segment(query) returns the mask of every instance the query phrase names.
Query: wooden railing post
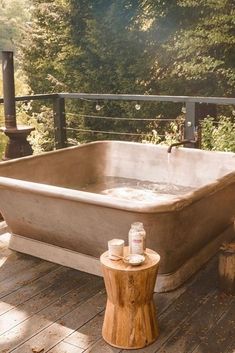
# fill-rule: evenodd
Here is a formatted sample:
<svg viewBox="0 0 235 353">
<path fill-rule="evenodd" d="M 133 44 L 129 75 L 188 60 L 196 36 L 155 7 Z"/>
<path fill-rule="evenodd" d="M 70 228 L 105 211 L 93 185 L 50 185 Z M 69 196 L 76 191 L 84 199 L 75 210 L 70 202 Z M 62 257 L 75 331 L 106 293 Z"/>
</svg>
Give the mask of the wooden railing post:
<svg viewBox="0 0 235 353">
<path fill-rule="evenodd" d="M 53 99 L 53 114 L 54 118 L 55 138 L 55 145 L 56 149 L 58 149 L 63 148 L 67 146 L 66 125 L 65 110 L 65 99 L 60 97 L 57 97 Z"/>
</svg>

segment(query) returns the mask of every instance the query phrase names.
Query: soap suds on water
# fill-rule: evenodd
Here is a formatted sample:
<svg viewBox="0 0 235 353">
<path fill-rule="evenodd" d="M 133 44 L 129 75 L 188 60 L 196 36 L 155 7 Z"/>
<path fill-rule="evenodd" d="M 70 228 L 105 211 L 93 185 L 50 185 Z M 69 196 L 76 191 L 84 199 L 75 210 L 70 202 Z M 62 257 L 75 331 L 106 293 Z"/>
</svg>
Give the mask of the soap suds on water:
<svg viewBox="0 0 235 353">
<path fill-rule="evenodd" d="M 146 202 L 152 202 L 158 200 L 162 201 L 171 199 L 178 195 L 183 195 L 194 190 L 194 188 L 177 185 L 166 183 L 159 183 L 147 181 L 141 181 L 136 179 L 132 179 L 116 177 L 105 177 L 103 179 L 79 188 L 81 190 L 93 193 L 104 195 L 123 200 L 132 200 Z"/>
</svg>

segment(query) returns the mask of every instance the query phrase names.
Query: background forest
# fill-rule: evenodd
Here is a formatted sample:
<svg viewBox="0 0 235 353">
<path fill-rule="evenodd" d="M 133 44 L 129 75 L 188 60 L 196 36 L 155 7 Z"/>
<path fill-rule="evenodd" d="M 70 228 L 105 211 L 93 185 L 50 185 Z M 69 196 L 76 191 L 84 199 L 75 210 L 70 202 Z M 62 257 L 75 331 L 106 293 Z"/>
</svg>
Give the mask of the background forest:
<svg viewBox="0 0 235 353">
<path fill-rule="evenodd" d="M 179 0 L 175 1 L 151 0 L 18 0 L 0 0 L 0 23 L 1 29 L 0 50 L 15 50 L 17 94 L 25 93 L 76 92 L 181 95 L 214 96 L 235 97 L 235 0 Z M 149 141 L 160 142 L 159 136 L 164 131 L 155 124 L 147 124 L 140 121 L 113 121 L 87 118 L 83 115 L 94 115 L 143 118 L 165 117 L 169 119 L 177 117 L 181 120 L 183 113 L 182 106 L 176 104 L 144 103 L 137 109 L 135 103 L 116 103 L 80 101 L 76 103 L 68 102 L 66 108 L 69 127 L 109 131 L 113 130 L 140 133 Z M 225 111 L 220 110 L 216 121 L 210 118 L 204 122 L 204 148 L 235 151 L 235 127 L 232 107 L 228 107 Z M 33 137 L 35 150 L 40 151 L 52 148 L 52 129 L 51 108 L 37 105 L 18 106 L 19 118 L 36 126 L 37 132 Z M 70 136 L 70 140 L 81 142 L 110 136 L 79 134 L 74 131 Z M 164 125 L 164 129 L 177 138 L 179 134 L 178 125 Z M 224 139 L 230 141 L 224 145 Z M 227 116 L 219 117 L 220 113 Z"/>
</svg>

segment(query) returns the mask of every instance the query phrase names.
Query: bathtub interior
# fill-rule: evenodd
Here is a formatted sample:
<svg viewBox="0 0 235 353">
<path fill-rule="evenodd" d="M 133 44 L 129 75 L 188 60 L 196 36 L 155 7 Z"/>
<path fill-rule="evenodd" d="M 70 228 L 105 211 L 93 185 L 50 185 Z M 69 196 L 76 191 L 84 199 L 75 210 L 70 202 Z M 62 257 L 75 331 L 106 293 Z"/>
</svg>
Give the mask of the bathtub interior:
<svg viewBox="0 0 235 353">
<path fill-rule="evenodd" d="M 235 153 L 212 152 L 183 148 L 173 148 L 171 154 L 167 154 L 167 147 L 148 144 L 142 144 L 122 142 L 105 141 L 97 142 L 43 154 L 38 156 L 33 156 L 7 162 L 0 163 L 0 175 L 33 182 L 102 194 L 118 198 L 131 198 L 142 201 L 154 201 L 157 192 L 164 200 L 165 196 L 184 194 L 211 183 L 227 174 L 235 171 Z"/>
<path fill-rule="evenodd" d="M 129 178 L 135 178 L 139 180 L 148 180 L 154 182 L 171 183 L 177 185 L 183 185 L 187 187 L 198 188 L 210 183 L 230 173 L 235 171 L 235 154 L 223 152 L 205 151 L 187 148 L 173 148 L 170 154 L 167 153 L 167 147 L 163 146 L 132 144 L 129 146 L 122 144 L 112 144 L 110 147 L 110 154 L 107 175 Z"/>
<path fill-rule="evenodd" d="M 0 163 L 0 175 L 6 177 L 44 184 L 75 189 L 94 182 L 100 174 L 102 176 L 105 161 L 104 157 L 103 148 L 100 144 L 87 144 L 81 146 L 68 148 L 56 151 L 41 154 L 10 161 Z"/>
</svg>

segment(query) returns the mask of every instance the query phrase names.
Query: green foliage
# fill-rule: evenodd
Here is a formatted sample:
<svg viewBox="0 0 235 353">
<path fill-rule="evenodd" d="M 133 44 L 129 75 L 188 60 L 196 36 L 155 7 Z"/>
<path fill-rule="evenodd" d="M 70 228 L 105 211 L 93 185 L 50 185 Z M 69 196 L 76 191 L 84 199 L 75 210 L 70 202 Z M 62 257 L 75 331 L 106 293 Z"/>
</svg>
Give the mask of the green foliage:
<svg viewBox="0 0 235 353">
<path fill-rule="evenodd" d="M 170 145 L 173 143 L 181 141 L 183 138 L 183 134 L 184 120 L 185 120 L 184 116 L 179 116 L 179 117 L 166 126 L 165 130 L 164 135 L 160 135 L 158 128 L 154 129 L 149 133 L 147 133 L 144 137 L 142 141 L 144 143 L 150 143 L 157 144 Z M 156 121 L 156 127 L 158 126 L 157 119 Z"/>
<path fill-rule="evenodd" d="M 62 91 L 69 90 L 64 78 L 69 76 L 65 73 L 64 61 L 70 50 L 70 41 L 68 33 L 67 19 L 69 15 L 67 2 L 62 0 L 54 1 L 42 1 L 33 1 L 32 16 L 30 26 L 25 33 L 24 40 L 21 44 L 21 49 L 23 53 L 23 58 L 21 63 L 27 75 L 28 83 L 33 91 L 39 93 L 59 92 Z"/>
<path fill-rule="evenodd" d="M 161 137 L 156 129 L 153 129 L 152 131 L 146 134 L 143 138 L 142 143 L 149 143 L 156 144 L 160 144 L 161 140 L 162 140 Z"/>
<path fill-rule="evenodd" d="M 151 67 L 155 59 L 149 56 L 151 43 L 146 31 L 142 30 L 143 19 L 138 20 L 140 6 L 138 1 L 122 0 L 118 1 L 92 0 L 85 1 L 63 0 L 52 0 L 48 2 L 40 0 L 34 0 L 34 7 L 31 28 L 27 33 L 26 40 L 22 44 L 22 49 L 24 56 L 24 68 L 27 73 L 31 88 L 38 93 L 58 92 L 62 90 L 107 93 L 145 93 L 147 89 L 146 83 L 151 80 Z"/>
<path fill-rule="evenodd" d="M 233 95 L 235 84 L 235 44 L 235 8 L 233 0 L 209 0 L 205 1 L 181 0 L 173 2 L 146 0 L 147 1 L 116 0 L 53 0 L 47 1 L 33 0 L 34 7 L 31 24 L 22 46 L 24 61 L 24 67 L 28 75 L 30 87 L 37 93 L 44 93 L 61 91 L 115 93 L 169 94 L 204 95 Z M 147 113 L 152 113 L 151 108 Z"/>
<path fill-rule="evenodd" d="M 233 0 L 216 0 L 200 1 L 188 0 L 186 1 L 179 1 L 179 5 L 196 13 L 194 21 L 186 28 L 182 28 L 177 31 L 164 46 L 166 54 L 171 56 L 170 64 L 164 74 L 167 81 L 177 80 L 182 88 L 182 93 L 193 95 L 226 96 L 224 95 L 234 96 L 235 92 L 235 8 L 235 4 Z"/>
<path fill-rule="evenodd" d="M 39 154 L 43 152 L 49 151 L 54 149 L 55 145 L 54 132 L 53 118 L 53 114 L 52 109 L 43 105 L 40 108 L 39 112 L 33 112 L 32 102 L 22 104 L 17 107 L 17 111 L 18 123 L 21 124 L 29 125 L 35 128 L 28 137 L 28 141 L 29 141 L 33 149 L 34 154 Z"/>
<path fill-rule="evenodd" d="M 7 139 L 6 138 L 3 134 L 0 134 L 0 162 L 2 158 L 4 153 L 6 142 Z"/>
<path fill-rule="evenodd" d="M 30 87 L 37 93 L 45 93 L 62 91 L 112 93 L 148 93 L 148 83 L 151 79 L 151 69 L 154 59 L 149 56 L 151 44 L 146 31 L 142 29 L 144 20 L 143 14 L 139 20 L 140 2 L 127 0 L 115 1 L 99 1 L 95 0 L 83 1 L 66 0 L 62 2 L 58 0 L 47 2 L 40 0 L 35 0 L 31 30 L 27 34 L 26 40 L 22 45 L 22 51 L 24 55 L 24 68 L 27 74 Z M 67 113 L 74 114 L 74 119 L 70 118 L 67 125 L 71 128 L 80 128 L 106 131 L 115 130 L 138 133 L 145 126 L 140 122 L 115 121 L 104 120 L 84 119 L 82 115 L 97 114 L 93 104 L 85 102 L 78 103 L 68 102 L 66 109 Z M 103 106 L 102 111 L 97 115 L 124 117 L 142 117 L 150 114 L 155 116 L 156 108 L 150 105 L 141 108 L 141 112 L 137 113 L 133 104 L 111 102 Z M 76 138 L 85 141 L 87 136 L 83 134 L 78 137 L 76 133 L 70 134 L 72 139 Z M 108 133 L 101 138 L 112 138 Z M 100 138 L 97 134 L 90 138 Z"/>
<path fill-rule="evenodd" d="M 22 59 L 18 51 L 19 47 L 22 43 L 22 34 L 26 35 L 30 29 L 30 16 L 31 10 L 30 6 L 31 2 L 30 0 L 0 0 L 0 28 L 1 32 L 0 41 L 0 50 L 13 50 L 15 53 L 15 86 L 16 95 L 24 95 L 29 94 L 30 90 L 29 86 L 26 83 L 26 78 L 20 67 L 21 61 Z M 34 153 L 50 150 L 54 148 L 54 135 L 52 115 L 52 110 L 44 106 L 40 106 L 37 111 L 32 112 L 32 103 L 24 104 L 17 103 L 17 120 L 18 124 L 26 124 L 35 127 L 35 129 L 28 138 L 33 147 Z M 2 133 L 0 133 L 0 160 L 4 151 L 7 140 L 6 136 Z M 0 103 L 0 126 L 4 126 L 4 116 L 3 105 Z M 2 86 L 2 70 L 0 70 L 0 97 L 3 97 Z M 25 42 L 26 47 L 30 44 Z"/>
<path fill-rule="evenodd" d="M 221 151 L 230 152 L 235 152 L 235 122 L 233 117 L 221 116 L 215 119 L 215 118 L 209 116 L 201 121 L 201 148 L 205 150 Z M 144 137 L 143 141 L 144 143 L 163 144 L 169 145 L 175 142 L 178 142 L 182 140 L 182 130 L 184 122 L 183 117 L 179 117 L 166 128 L 165 135 L 166 136 L 162 137 L 157 129 L 154 129 Z"/>
<path fill-rule="evenodd" d="M 224 116 L 220 116 L 216 121 L 214 118 L 210 117 L 205 118 L 201 123 L 202 131 L 202 149 L 211 150 L 216 150 L 230 152 L 235 152 L 235 125 L 234 118 Z"/>
<path fill-rule="evenodd" d="M 151 66 L 153 62 L 149 55 L 150 44 L 147 32 L 142 30 L 141 25 L 138 20 L 139 8 L 139 1 L 124 0 L 116 1 L 101 1 L 94 0 L 87 2 L 91 5 L 89 7 L 86 0 L 86 21 L 83 27 L 75 28 L 71 26 L 72 32 L 71 34 L 74 45 L 81 50 L 77 55 L 70 58 L 69 64 L 76 68 L 78 75 L 82 81 L 74 88 L 89 92 L 112 93 L 142 93 L 146 92 L 146 84 L 151 78 Z M 81 6 L 79 6 L 77 1 L 71 1 L 71 24 L 74 24 L 80 17 Z"/>
<path fill-rule="evenodd" d="M 1 33 L 0 40 L 0 51 L 5 50 L 11 50 L 16 51 L 18 48 L 18 42 L 22 39 L 22 35 L 28 22 L 30 18 L 30 0 L 0 0 L 0 29 Z"/>
</svg>

